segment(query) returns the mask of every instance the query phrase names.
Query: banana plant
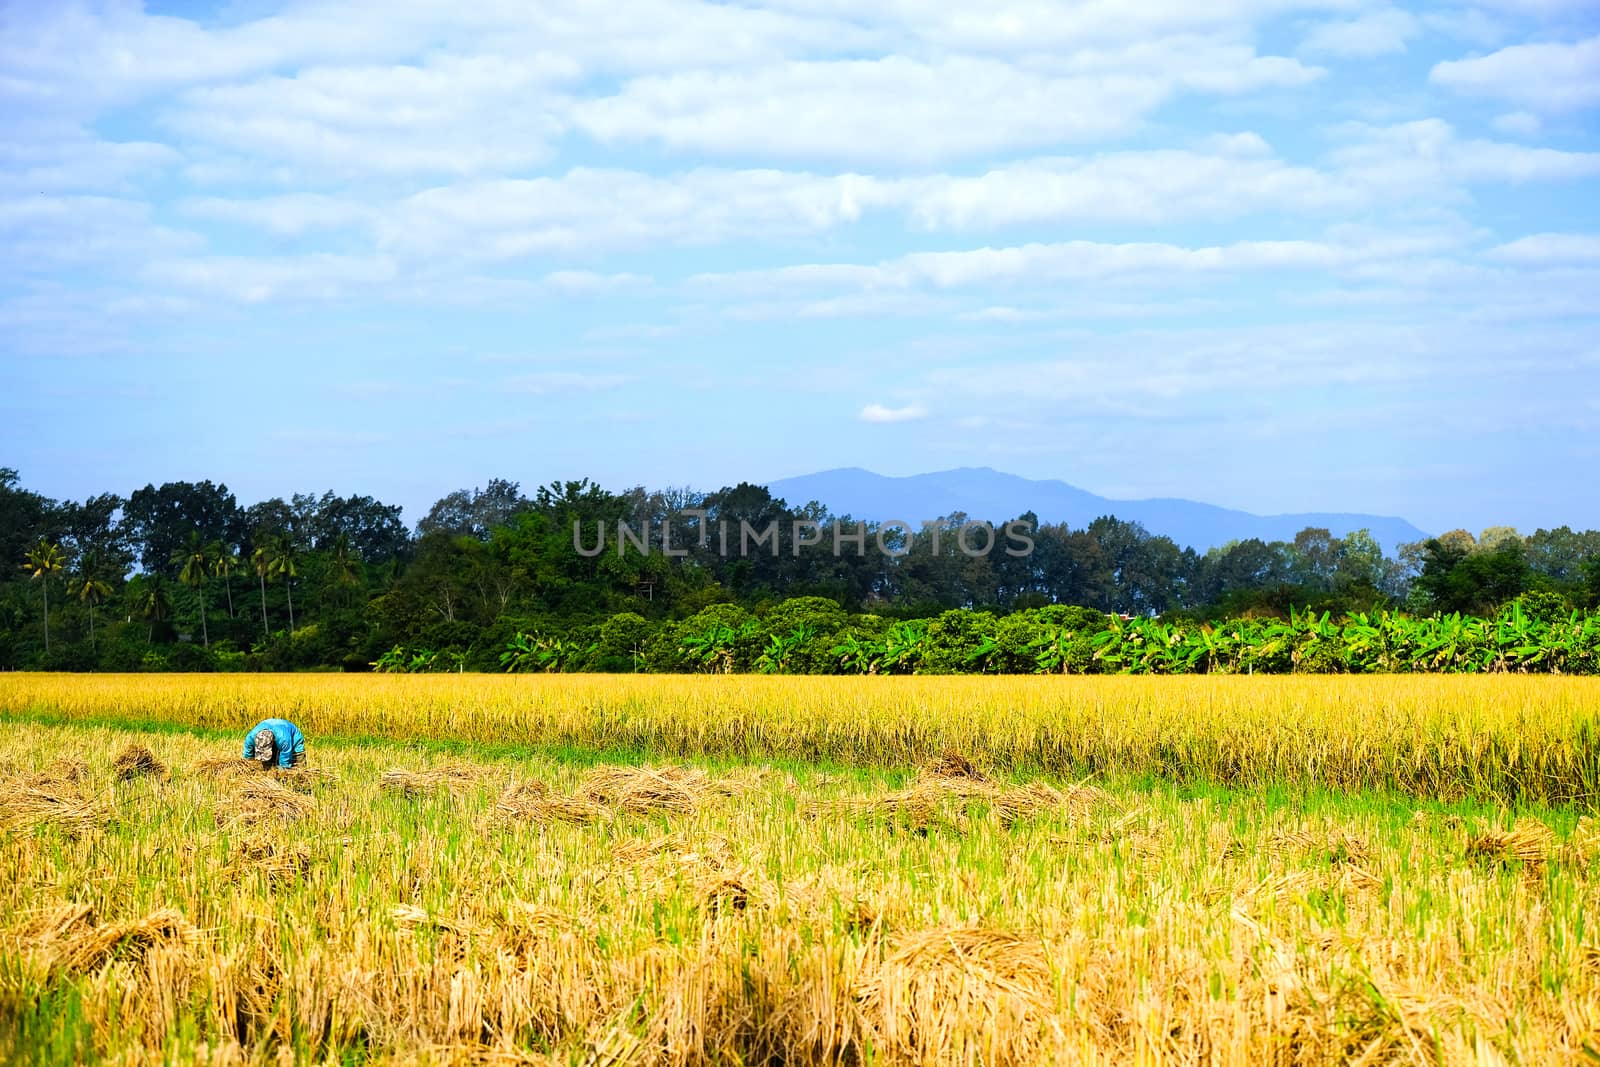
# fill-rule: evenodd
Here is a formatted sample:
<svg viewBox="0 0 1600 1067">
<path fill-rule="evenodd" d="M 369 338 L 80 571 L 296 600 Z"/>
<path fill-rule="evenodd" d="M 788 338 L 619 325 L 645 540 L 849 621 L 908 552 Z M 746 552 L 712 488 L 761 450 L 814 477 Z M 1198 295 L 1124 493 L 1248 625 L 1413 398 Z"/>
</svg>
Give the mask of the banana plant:
<svg viewBox="0 0 1600 1067">
<path fill-rule="evenodd" d="M 815 635 L 813 628 L 803 624 L 786 635 L 770 635 L 765 649 L 755 664 L 757 672 L 768 674 L 788 673 L 795 652 Z"/>
</svg>

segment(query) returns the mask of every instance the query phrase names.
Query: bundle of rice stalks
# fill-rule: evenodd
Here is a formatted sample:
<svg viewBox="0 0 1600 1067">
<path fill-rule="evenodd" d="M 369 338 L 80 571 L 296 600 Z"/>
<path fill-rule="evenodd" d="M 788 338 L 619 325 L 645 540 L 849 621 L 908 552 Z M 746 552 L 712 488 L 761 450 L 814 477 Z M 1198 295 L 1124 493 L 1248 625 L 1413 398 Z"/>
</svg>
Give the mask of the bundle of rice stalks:
<svg viewBox="0 0 1600 1067">
<path fill-rule="evenodd" d="M 426 909 L 412 904 L 400 904 L 393 909 L 392 916 L 398 928 L 407 932 L 423 929 L 452 934 L 463 938 L 486 932 L 469 921 L 451 919 L 428 913 Z"/>
<path fill-rule="evenodd" d="M 64 757 L 55 758 L 44 770 L 35 773 L 18 775 L 30 787 L 46 790 L 63 787 L 76 788 L 86 783 L 89 776 L 88 764 L 80 760 Z"/>
<path fill-rule="evenodd" d="M 650 839 L 637 839 L 620 842 L 612 850 L 613 859 L 622 864 L 633 864 L 669 854 L 679 862 L 688 864 L 703 863 L 719 867 L 730 861 L 731 847 L 727 839 L 713 835 L 697 842 L 679 834 L 670 834 Z"/>
<path fill-rule="evenodd" d="M 14 780 L 10 782 L 0 782 L 0 831 L 23 831 L 45 823 L 60 827 L 64 833 L 73 838 L 87 834 L 105 822 L 109 814 L 99 802 L 86 798 L 73 787 L 60 785 L 49 788 L 35 788 Z"/>
<path fill-rule="evenodd" d="M 93 924 L 93 911 L 90 905 L 78 903 L 68 903 L 44 910 L 12 931 L 12 940 L 21 946 L 30 947 L 52 943 L 65 936 L 67 932 L 82 924 Z"/>
<path fill-rule="evenodd" d="M 923 764 L 920 770 L 920 776 L 933 779 L 956 779 L 974 782 L 986 782 L 990 779 L 975 766 L 969 758 L 952 748 L 946 750 L 942 755 Z"/>
<path fill-rule="evenodd" d="M 1009 930 L 974 927 L 922 929 L 905 937 L 858 990 L 862 1010 L 876 1031 L 878 1047 L 894 1058 L 916 1063 L 982 1062 L 989 1064 L 1035 1062 L 1046 1022 L 1053 1010 L 1052 979 L 1046 954 L 1040 940 Z"/>
<path fill-rule="evenodd" d="M 1545 824 L 1532 819 L 1520 819 L 1508 830 L 1483 829 L 1468 841 L 1466 853 L 1470 857 L 1498 861 L 1517 860 L 1532 868 L 1540 867 L 1547 859 L 1556 836 Z"/>
<path fill-rule="evenodd" d="M 316 801 L 281 784 L 273 778 L 262 776 L 249 779 L 242 786 L 218 802 L 217 821 L 223 829 L 252 828 L 261 823 L 272 821 L 284 823 L 300 818 L 314 810 Z"/>
<path fill-rule="evenodd" d="M 542 782 L 527 782 L 513 785 L 503 792 L 497 802 L 496 809 L 502 816 L 542 823 L 562 822 L 585 825 L 607 817 L 609 811 L 597 803 L 583 797 L 552 794 Z"/>
<path fill-rule="evenodd" d="M 993 795 L 989 787 L 963 779 L 918 779 L 903 789 L 876 797 L 848 798 L 808 812 L 808 817 L 814 818 L 828 810 L 883 819 L 891 829 L 902 829 L 923 837 L 935 830 L 946 830 L 964 835 L 969 828 L 968 809 L 973 798 L 988 798 Z"/>
<path fill-rule="evenodd" d="M 36 941 L 37 947 L 49 955 L 54 966 L 71 973 L 84 973 L 98 968 L 113 958 L 142 958 L 152 950 L 164 948 L 188 949 L 200 941 L 199 931 L 174 909 L 159 909 L 140 919 L 96 924 L 87 906 L 71 905 L 60 910 L 47 934 Z"/>
<path fill-rule="evenodd" d="M 1271 834 L 1264 843 L 1264 850 L 1275 855 L 1296 855 L 1325 860 L 1328 864 L 1364 864 L 1370 860 L 1372 851 L 1368 843 L 1360 837 L 1339 831 L 1323 833 L 1306 830 L 1292 830 Z"/>
<path fill-rule="evenodd" d="M 136 743 L 131 743 L 113 760 L 113 768 L 116 778 L 120 781 L 128 781 L 136 778 L 150 776 L 165 779 L 168 775 L 168 768 L 144 746 Z"/>
<path fill-rule="evenodd" d="M 708 879 L 699 887 L 699 895 L 706 913 L 712 916 L 734 912 L 743 912 L 748 907 L 750 899 L 750 891 L 739 878 L 721 874 Z"/>
<path fill-rule="evenodd" d="M 418 771 L 394 769 L 383 772 L 379 778 L 379 787 L 387 791 L 395 792 L 410 798 L 433 792 L 442 787 L 454 792 L 470 789 L 476 782 L 475 776 L 468 770 L 456 766 Z"/>
<path fill-rule="evenodd" d="M 1112 805 L 1105 792 L 1080 782 L 1063 791 L 1042 782 L 1034 782 L 1027 785 L 1001 791 L 994 797 L 991 810 L 1007 829 L 1016 823 L 1039 815 L 1057 813 L 1065 815 L 1071 822 L 1084 822 L 1099 809 Z"/>
<path fill-rule="evenodd" d="M 194 774 L 205 777 L 228 777 L 263 772 L 259 762 L 236 757 L 207 757 L 197 761 L 193 768 Z"/>
<path fill-rule="evenodd" d="M 316 785 L 337 782 L 337 776 L 328 771 L 303 767 L 285 768 L 274 767 L 267 772 L 270 779 L 299 793 L 310 794 Z"/>
<path fill-rule="evenodd" d="M 696 811 L 706 796 L 717 791 L 705 773 L 693 768 L 671 767 L 654 768 L 642 767 L 608 766 L 596 768 L 587 775 L 582 784 L 582 793 L 590 799 L 630 814 L 648 814 L 661 811 L 688 814 Z"/>
<path fill-rule="evenodd" d="M 305 873 L 312 864 L 312 850 L 308 843 L 287 843 L 277 840 L 275 835 L 264 833 L 258 829 L 238 844 L 226 870 L 235 877 L 257 872 L 265 874 L 270 882 L 279 883 L 291 881 Z"/>
<path fill-rule="evenodd" d="M 648 1050 L 643 1041 L 620 1025 L 609 1028 L 605 1033 L 589 1039 L 587 1043 L 588 1053 L 583 1062 L 583 1067 L 630 1067 L 645 1061 Z"/>
</svg>

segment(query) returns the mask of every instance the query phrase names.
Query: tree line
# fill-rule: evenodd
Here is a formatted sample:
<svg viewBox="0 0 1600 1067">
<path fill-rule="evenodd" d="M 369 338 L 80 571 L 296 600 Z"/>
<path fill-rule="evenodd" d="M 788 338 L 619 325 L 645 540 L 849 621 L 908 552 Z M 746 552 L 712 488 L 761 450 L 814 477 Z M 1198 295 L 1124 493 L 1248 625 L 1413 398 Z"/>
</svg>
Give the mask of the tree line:
<svg viewBox="0 0 1600 1067">
<path fill-rule="evenodd" d="M 953 610 L 998 621 L 1080 608 L 1101 619 L 1170 626 L 1238 618 L 1287 620 L 1296 612 L 1339 620 L 1381 612 L 1490 618 L 1524 594 L 1539 593 L 1542 616 L 1600 604 L 1600 533 L 1562 528 L 1524 535 L 1500 526 L 1476 536 L 1458 530 L 1385 554 L 1365 530 L 1334 538 L 1326 529 L 1306 529 L 1289 542 L 1239 541 L 1200 553 L 1111 515 L 1080 525 L 1039 522 L 1036 516 L 983 516 L 998 530 L 1015 523 L 1029 532 L 1030 553 L 969 555 L 957 535 L 972 517 L 957 513 L 917 530 L 883 529 L 830 513 L 821 501 L 795 506 L 748 482 L 708 493 L 685 489 L 609 491 L 587 480 L 556 482 L 526 494 L 510 479 L 449 493 L 409 529 L 397 507 L 360 495 L 300 494 L 241 505 L 224 484 L 184 481 L 60 502 L 24 488 L 16 470 L 0 467 L 0 560 L 14 561 L 0 577 L 0 668 L 87 670 L 527 669 L 553 655 L 570 669 L 753 669 L 772 639 L 793 640 L 782 628 L 786 603 L 830 604 L 845 617 L 863 620 L 857 640 L 882 640 L 899 624 L 929 627 Z M 672 528 L 674 554 L 580 550 L 573 527 L 617 529 L 620 522 L 638 530 Z M 745 626 L 743 651 L 684 652 L 709 631 L 678 632 L 708 611 L 735 633 Z M 711 530 L 742 525 L 777 532 L 757 553 L 724 553 Z M 854 536 L 863 526 L 894 551 L 834 553 L 834 535 Z M 644 648 L 668 631 L 677 635 L 671 653 L 645 663 Z M 809 630 L 801 643 L 850 669 Z M 820 545 L 794 536 L 801 527 L 817 530 Z M 752 620 L 762 637 L 750 646 Z"/>
</svg>

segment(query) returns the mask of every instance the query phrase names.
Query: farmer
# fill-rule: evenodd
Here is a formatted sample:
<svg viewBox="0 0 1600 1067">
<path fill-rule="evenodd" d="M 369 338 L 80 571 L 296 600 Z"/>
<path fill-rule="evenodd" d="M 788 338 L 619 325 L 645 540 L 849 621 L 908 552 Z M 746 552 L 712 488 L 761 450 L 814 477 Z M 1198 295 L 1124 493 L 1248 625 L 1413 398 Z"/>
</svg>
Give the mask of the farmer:
<svg viewBox="0 0 1600 1067">
<path fill-rule="evenodd" d="M 295 724 L 280 718 L 270 718 L 259 723 L 248 732 L 244 740 L 243 759 L 260 761 L 263 770 L 270 769 L 275 760 L 277 766 L 285 769 L 303 765 L 305 761 L 305 746 L 303 734 Z"/>
</svg>

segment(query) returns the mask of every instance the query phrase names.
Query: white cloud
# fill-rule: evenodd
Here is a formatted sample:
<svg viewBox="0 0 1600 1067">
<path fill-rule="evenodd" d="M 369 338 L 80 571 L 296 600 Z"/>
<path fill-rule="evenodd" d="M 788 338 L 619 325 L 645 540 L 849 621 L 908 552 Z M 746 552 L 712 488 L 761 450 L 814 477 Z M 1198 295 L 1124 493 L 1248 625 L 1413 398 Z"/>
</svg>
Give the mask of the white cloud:
<svg viewBox="0 0 1600 1067">
<path fill-rule="evenodd" d="M 920 420 L 927 417 L 927 411 L 920 406 L 915 405 L 893 408 L 876 403 L 871 403 L 862 408 L 859 414 L 860 421 L 872 423 L 896 423 Z"/>
<path fill-rule="evenodd" d="M 508 390 L 540 396 L 566 392 L 588 392 L 614 389 L 633 381 L 632 376 L 617 374 L 596 374 L 577 372 L 549 371 L 516 376 L 505 379 L 502 385 Z"/>
<path fill-rule="evenodd" d="M 0 199 L 0 272 L 32 274 L 68 267 L 123 274 L 153 255 L 172 255 L 198 247 L 200 239 L 197 235 L 159 225 L 145 202 L 122 198 L 70 195 L 27 195 Z"/>
<path fill-rule="evenodd" d="M 191 292 L 206 294 L 244 303 L 257 303 L 281 299 L 334 299 L 354 289 L 370 287 L 393 281 L 398 273 L 394 262 L 386 258 L 316 253 L 298 256 L 274 257 L 219 256 L 156 261 L 142 271 L 147 282 Z"/>
<path fill-rule="evenodd" d="M 1372 57 L 1405 51 L 1408 41 L 1420 34 L 1420 24 L 1414 16 L 1400 8 L 1390 7 L 1364 14 L 1354 19 L 1321 23 L 1315 26 L 1303 42 L 1303 50 L 1310 53 L 1346 57 Z"/>
<path fill-rule="evenodd" d="M 1041 286 L 1064 282 L 1093 283 L 1127 280 L 1146 285 L 1188 277 L 1218 277 L 1239 273 L 1351 269 L 1364 264 L 1419 256 L 1459 246 L 1461 235 L 1446 231 L 1401 233 L 1348 228 L 1334 231 L 1328 240 L 1243 241 L 1223 246 L 1188 247 L 1156 242 L 1119 244 L 1079 241 L 941 252 L 916 252 L 877 264 L 821 264 L 696 276 L 690 283 L 703 290 L 731 293 L 782 293 L 833 288 L 869 290 L 946 289 L 981 286 Z"/>
<path fill-rule="evenodd" d="M 180 203 L 180 210 L 192 217 L 255 227 L 279 235 L 296 236 L 315 231 L 337 229 L 373 222 L 378 214 L 376 208 L 354 200 L 319 194 L 298 193 L 279 196 L 238 200 L 222 198 L 196 198 Z"/>
<path fill-rule="evenodd" d="M 578 103 L 571 114 L 576 125 L 606 144 L 656 140 L 673 149 L 726 155 L 859 160 L 901 166 L 1055 143 L 1098 139 L 1128 133 L 1152 110 L 1180 92 L 1229 93 L 1306 84 L 1321 72 L 1288 58 L 1256 56 L 1250 47 L 1208 40 L 1168 39 L 1109 52 L 1078 52 L 1042 66 L 1023 66 L 985 58 L 951 57 L 929 62 L 896 55 L 873 60 L 797 61 L 743 71 L 682 73 L 633 79 L 614 96 Z"/>
<path fill-rule="evenodd" d="M 1540 266 L 1563 264 L 1600 264 L 1600 235 L 1552 233 L 1544 233 L 1524 237 L 1491 249 L 1487 254 L 1490 258 L 1521 265 Z"/>
<path fill-rule="evenodd" d="M 648 286 L 652 279 L 646 275 L 628 272 L 609 274 L 578 270 L 564 270 L 548 273 L 543 280 L 546 285 L 561 292 L 576 295 L 595 295 L 625 289 L 635 289 Z"/>
<path fill-rule="evenodd" d="M 182 157 L 168 145 L 142 141 L 115 142 L 98 139 L 73 124 L 23 121 L 0 124 L 0 190 L 9 189 L 28 194 L 67 191 L 123 191 L 138 181 L 176 165 Z"/>
<path fill-rule="evenodd" d="M 224 151 L 267 160 L 305 182 L 319 183 L 331 176 L 400 173 L 440 173 L 466 175 L 531 165 L 546 159 L 563 126 L 556 112 L 565 105 L 561 83 L 576 76 L 578 68 L 568 60 L 538 55 L 515 60 L 489 56 L 433 58 L 418 66 L 314 68 L 290 77 L 271 77 L 240 85 L 189 90 L 168 122 L 182 136 Z"/>
<path fill-rule="evenodd" d="M 1461 93 L 1510 101 L 1538 112 L 1556 112 L 1582 109 L 1600 104 L 1600 35 L 1571 43 L 1543 43 L 1514 45 L 1481 57 L 1438 63 L 1431 72 L 1431 80 Z"/>
<path fill-rule="evenodd" d="M 1493 120 L 1492 125 L 1497 132 L 1528 138 L 1535 137 L 1541 133 L 1543 124 L 1539 117 L 1524 110 L 1500 115 Z"/>
</svg>

